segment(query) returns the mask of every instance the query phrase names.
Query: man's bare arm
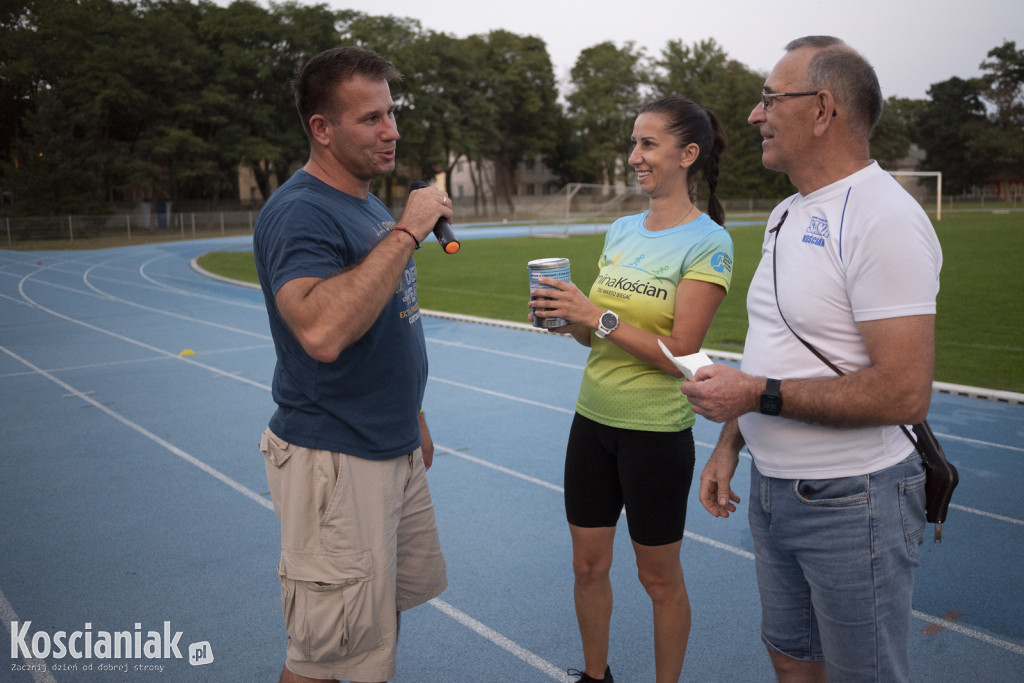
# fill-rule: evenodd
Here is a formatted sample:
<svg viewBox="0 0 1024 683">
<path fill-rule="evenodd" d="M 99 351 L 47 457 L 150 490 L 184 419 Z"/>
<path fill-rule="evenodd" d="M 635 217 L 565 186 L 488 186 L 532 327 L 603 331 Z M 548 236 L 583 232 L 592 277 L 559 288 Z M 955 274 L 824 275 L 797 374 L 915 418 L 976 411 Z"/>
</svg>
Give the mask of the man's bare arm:
<svg viewBox="0 0 1024 683">
<path fill-rule="evenodd" d="M 925 419 L 929 407 L 934 366 L 934 314 L 871 321 L 858 324 L 871 363 L 867 368 L 840 377 L 816 379 L 781 379 L 782 416 L 806 422 L 837 427 L 853 427 L 875 425 L 912 424 Z M 716 422 L 724 422 L 759 409 L 759 397 L 765 386 L 765 378 L 754 377 L 728 366 L 717 364 L 699 369 L 694 381 L 684 381 L 681 388 L 688 397 L 696 412 Z"/>
</svg>

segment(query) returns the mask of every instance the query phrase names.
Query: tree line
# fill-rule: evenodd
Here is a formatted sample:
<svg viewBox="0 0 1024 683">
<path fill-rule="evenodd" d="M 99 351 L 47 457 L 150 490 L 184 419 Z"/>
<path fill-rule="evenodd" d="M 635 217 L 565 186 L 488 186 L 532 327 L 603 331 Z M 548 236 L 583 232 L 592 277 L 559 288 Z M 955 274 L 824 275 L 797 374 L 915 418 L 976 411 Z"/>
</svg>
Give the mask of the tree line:
<svg viewBox="0 0 1024 683">
<path fill-rule="evenodd" d="M 290 78 L 310 56 L 343 43 L 373 49 L 392 61 L 405 77 L 393 87 L 400 132 L 400 172 L 383 179 L 377 191 L 390 199 L 393 184 L 452 170 L 458 158 L 493 167 L 497 200 L 511 206 L 520 163 L 539 158 L 564 182 L 608 183 L 628 179 L 630 169 L 623 165 L 636 112 L 645 100 L 684 94 L 719 115 L 730 144 L 721 166 L 719 194 L 726 198 L 774 198 L 793 191 L 784 176 L 761 168 L 759 132 L 745 122 L 766 77 L 731 58 L 712 38 L 688 45 L 675 39 L 651 55 L 648 46 L 603 42 L 581 51 L 561 96 L 544 40 L 501 30 L 461 38 L 424 29 L 418 20 L 287 2 L 264 5 L 244 0 L 222 7 L 205 0 L 7 0 L 0 8 L 0 180 L 4 214 L 102 213 L 140 187 L 175 201 L 238 199 L 238 166 L 249 167 L 264 197 L 309 155 L 290 91 Z M 916 143 L 926 154 L 921 170 L 942 170 L 946 192 L 960 193 L 986 180 L 1024 178 L 1024 52 L 1009 41 L 989 52 L 979 79 L 954 78 L 931 86 L 926 101 L 890 97 L 872 142 L 872 155 L 889 168 Z"/>
</svg>

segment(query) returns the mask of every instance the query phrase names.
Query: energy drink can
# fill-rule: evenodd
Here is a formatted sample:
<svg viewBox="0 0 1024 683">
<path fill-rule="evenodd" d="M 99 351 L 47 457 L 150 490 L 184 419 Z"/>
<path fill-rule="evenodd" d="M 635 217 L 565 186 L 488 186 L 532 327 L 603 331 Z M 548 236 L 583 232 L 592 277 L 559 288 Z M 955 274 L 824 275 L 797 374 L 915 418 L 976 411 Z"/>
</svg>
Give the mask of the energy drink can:
<svg viewBox="0 0 1024 683">
<path fill-rule="evenodd" d="M 546 287 L 537 283 L 540 277 L 546 277 L 563 281 L 567 283 L 571 282 L 569 258 L 546 258 L 529 261 L 528 266 L 530 285 L 530 290 Z M 539 318 L 535 317 L 533 323 L 534 327 L 549 328 L 561 327 L 569 322 L 562 318 Z M 543 297 L 537 297 L 531 296 L 532 301 Z"/>
</svg>

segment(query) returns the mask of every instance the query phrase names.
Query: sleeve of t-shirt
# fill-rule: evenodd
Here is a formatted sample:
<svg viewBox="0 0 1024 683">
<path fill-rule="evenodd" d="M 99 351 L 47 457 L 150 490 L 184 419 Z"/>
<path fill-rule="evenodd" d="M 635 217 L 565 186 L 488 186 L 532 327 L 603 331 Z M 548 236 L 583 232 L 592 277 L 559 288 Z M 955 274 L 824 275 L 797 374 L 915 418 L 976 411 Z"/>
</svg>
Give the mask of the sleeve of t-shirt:
<svg viewBox="0 0 1024 683">
<path fill-rule="evenodd" d="M 283 285 L 294 279 L 304 277 L 327 278 L 343 270 L 349 262 L 347 248 L 336 220 L 314 206 L 298 202 L 282 215 L 277 229 L 268 234 L 264 245 L 266 262 L 272 291 L 275 295 Z"/>
<path fill-rule="evenodd" d="M 697 244 L 691 252 L 689 260 L 684 266 L 682 275 L 684 279 L 693 279 L 720 285 L 728 291 L 730 287 L 733 269 L 733 244 L 729 233 L 723 229 L 717 229 L 712 231 Z"/>
<path fill-rule="evenodd" d="M 875 216 L 858 229 L 856 236 L 843 246 L 847 273 L 847 290 L 854 317 L 857 322 L 917 315 L 935 314 L 942 258 L 940 245 L 930 222 L 922 212 L 913 210 L 900 214 L 895 212 Z"/>
</svg>

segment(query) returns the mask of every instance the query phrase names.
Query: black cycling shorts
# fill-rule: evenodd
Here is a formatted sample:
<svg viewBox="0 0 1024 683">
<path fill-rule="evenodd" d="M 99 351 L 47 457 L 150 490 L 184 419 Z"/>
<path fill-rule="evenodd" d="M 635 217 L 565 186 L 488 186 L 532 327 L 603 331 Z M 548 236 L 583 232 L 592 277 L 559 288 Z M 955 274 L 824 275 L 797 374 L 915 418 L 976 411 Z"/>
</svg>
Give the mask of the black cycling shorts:
<svg viewBox="0 0 1024 683">
<path fill-rule="evenodd" d="M 589 528 L 616 526 L 624 505 L 630 537 L 638 544 L 650 546 L 670 544 L 682 540 L 685 524 L 687 500 L 696 461 L 692 429 L 675 432 L 654 432 L 608 427 L 576 413 L 571 427 L 566 456 L 564 483 L 566 515 L 570 525 Z"/>
</svg>

